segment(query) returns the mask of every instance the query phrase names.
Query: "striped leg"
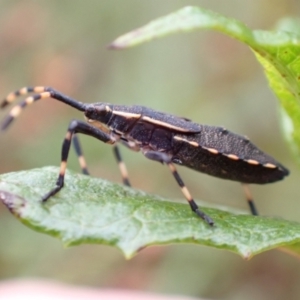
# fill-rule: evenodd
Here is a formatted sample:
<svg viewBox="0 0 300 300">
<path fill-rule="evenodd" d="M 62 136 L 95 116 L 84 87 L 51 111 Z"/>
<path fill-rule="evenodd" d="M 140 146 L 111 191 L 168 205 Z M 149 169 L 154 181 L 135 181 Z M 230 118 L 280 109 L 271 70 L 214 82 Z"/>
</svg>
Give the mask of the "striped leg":
<svg viewBox="0 0 300 300">
<path fill-rule="evenodd" d="M 122 159 L 119 149 L 120 148 L 116 145 L 113 146 L 113 151 L 119 167 L 123 182 L 123 184 L 130 187 L 131 186 L 128 175 L 127 169 L 125 164 Z"/>
<path fill-rule="evenodd" d="M 55 90 L 50 87 L 44 87 L 38 86 L 40 87 L 25 87 L 15 92 L 9 94 L 3 101 L 0 105 L 1 110 L 14 101 L 17 97 L 26 95 L 34 92 L 34 95 L 28 97 L 17 105 L 13 107 L 8 116 L 4 120 L 1 126 L 1 130 L 5 130 L 9 125 L 21 112 L 25 107 L 39 100 L 47 98 L 52 98 L 62 102 L 75 108 L 81 111 L 85 111 L 87 106 L 86 104 L 77 101 Z"/>
<path fill-rule="evenodd" d="M 73 144 L 76 154 L 78 158 L 81 169 L 83 174 L 88 175 L 90 175 L 88 171 L 87 166 L 79 141 L 77 134 L 74 134 L 73 137 Z"/>
<path fill-rule="evenodd" d="M 253 215 L 257 216 L 258 214 L 258 212 L 254 203 L 253 198 L 248 185 L 243 183 L 242 182 L 242 186 L 244 190 L 248 204 L 250 208 L 250 210 L 252 214 Z"/>
<path fill-rule="evenodd" d="M 121 174 L 123 182 L 123 184 L 130 187 L 131 185 L 128 176 L 128 174 L 126 166 L 122 159 L 119 148 L 116 144 L 113 147 L 113 151 L 117 161 Z M 90 175 L 88 171 L 86 162 L 79 141 L 77 134 L 73 134 L 73 144 L 76 154 L 78 158 L 81 169 L 83 174 Z"/>
<path fill-rule="evenodd" d="M 207 215 L 202 211 L 200 210 L 198 206 L 193 199 L 187 188 L 179 175 L 173 163 L 169 162 L 168 165 L 173 175 L 180 187 L 182 191 L 182 192 L 190 205 L 191 209 L 200 217 L 211 226 L 215 225 L 214 224 L 214 221 Z"/>
<path fill-rule="evenodd" d="M 214 224 L 214 221 L 207 215 L 202 211 L 200 209 L 193 199 L 191 195 L 180 176 L 179 175 L 174 165 L 171 161 L 169 156 L 165 153 L 152 151 L 148 151 L 143 154 L 148 158 L 162 163 L 166 163 L 169 167 L 174 177 L 181 189 L 181 190 L 189 204 L 193 212 L 194 212 L 200 217 L 207 223 L 211 226 L 215 225 Z"/>
<path fill-rule="evenodd" d="M 61 190 L 64 184 L 64 180 L 67 163 L 68 156 L 73 134 L 80 133 L 85 134 L 93 137 L 105 143 L 114 144 L 115 140 L 111 136 L 104 132 L 82 121 L 73 120 L 69 125 L 68 130 L 63 143 L 62 147 L 61 158 L 61 162 L 59 175 L 56 183 L 56 187 L 47 193 L 42 199 L 43 202 L 47 201 L 50 197 L 54 195 Z"/>
</svg>

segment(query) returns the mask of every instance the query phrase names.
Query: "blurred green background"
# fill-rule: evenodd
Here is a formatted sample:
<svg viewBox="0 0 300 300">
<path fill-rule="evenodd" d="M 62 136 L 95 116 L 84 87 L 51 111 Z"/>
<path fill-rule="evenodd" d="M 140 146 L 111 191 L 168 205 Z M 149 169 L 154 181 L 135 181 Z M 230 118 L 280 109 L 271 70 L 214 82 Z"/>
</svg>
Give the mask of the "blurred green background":
<svg viewBox="0 0 300 300">
<path fill-rule="evenodd" d="M 281 133 L 276 99 L 269 88 L 260 66 L 249 49 L 245 46 L 218 33 L 206 31 L 168 37 L 131 49 L 120 51 L 107 50 L 107 45 L 117 37 L 150 21 L 187 5 L 197 5 L 240 20 L 253 29 L 271 29 L 283 17 L 300 15 L 300 2 L 291 0 L 217 1 L 142 1 L 138 0 L 82 1 L 78 0 L 66 1 L 0 0 L 0 91 L 4 99 L 9 92 L 24 86 L 44 85 L 51 86 L 83 102 L 107 101 L 117 104 L 139 104 L 192 119 L 200 123 L 224 126 L 235 132 L 246 135 L 262 149 L 276 158 L 291 170 L 291 174 L 285 181 L 269 185 L 251 187 L 259 210 L 262 215 L 281 217 L 290 220 L 299 221 L 300 217 L 297 185 L 300 172 Z M 53 279 L 68 283 L 100 287 L 123 288 L 224 299 L 300 299 L 300 265 L 297 259 L 275 250 L 264 253 L 247 262 L 229 252 L 191 245 L 177 245 L 162 247 L 151 247 L 142 251 L 130 261 L 126 261 L 118 250 L 106 246 L 86 245 L 64 249 L 56 239 L 34 232 L 19 222 L 0 204 L 0 279 L 29 277 Z M 70 119 L 83 117 L 79 112 L 52 100 L 44 100 L 27 109 L 0 139 L 0 173 L 51 165 L 59 165 L 61 144 Z M 141 155 L 122 148 L 122 153 L 128 167 L 132 184 L 137 188 L 173 199 L 184 200 L 167 168 L 147 160 Z M 180 167 L 180 173 L 196 199 L 248 210 L 241 187 L 238 183 L 220 180 Z M 120 174 L 109 147 L 90 138 L 81 138 L 91 174 L 120 183 Z M 80 171 L 76 157 L 71 154 L 69 168 Z M 4 118 L 5 112 L 0 112 L 0 117 Z"/>
</svg>

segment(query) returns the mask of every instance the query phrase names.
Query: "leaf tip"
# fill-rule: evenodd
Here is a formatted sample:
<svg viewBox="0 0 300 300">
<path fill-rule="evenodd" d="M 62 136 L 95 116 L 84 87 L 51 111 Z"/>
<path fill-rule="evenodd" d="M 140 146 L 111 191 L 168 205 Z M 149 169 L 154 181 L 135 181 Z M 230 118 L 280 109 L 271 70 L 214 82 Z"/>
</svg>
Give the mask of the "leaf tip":
<svg viewBox="0 0 300 300">
<path fill-rule="evenodd" d="M 18 217 L 20 217 L 18 210 L 20 207 L 24 207 L 26 202 L 25 199 L 19 196 L 6 191 L 0 190 L 0 199 L 3 203 L 10 211 L 10 212 Z"/>
<path fill-rule="evenodd" d="M 248 261 L 249 260 L 253 257 L 253 253 L 249 251 L 247 252 L 242 254 L 243 258 Z"/>
<path fill-rule="evenodd" d="M 108 45 L 107 44 L 107 49 L 112 50 L 120 50 L 123 48 L 121 47 L 114 41 L 115 42 L 113 42 Z"/>
</svg>

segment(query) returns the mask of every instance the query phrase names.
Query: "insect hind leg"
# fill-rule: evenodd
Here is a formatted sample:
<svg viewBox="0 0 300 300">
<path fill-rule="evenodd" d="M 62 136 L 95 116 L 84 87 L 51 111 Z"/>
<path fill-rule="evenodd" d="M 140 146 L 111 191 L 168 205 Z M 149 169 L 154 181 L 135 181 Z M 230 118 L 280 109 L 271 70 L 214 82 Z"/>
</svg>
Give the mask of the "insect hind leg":
<svg viewBox="0 0 300 300">
<path fill-rule="evenodd" d="M 250 210 L 252 214 L 252 215 L 256 216 L 258 215 L 258 211 L 257 210 L 254 202 L 253 199 L 252 195 L 249 188 L 248 184 L 246 184 L 242 183 L 242 186 L 244 190 L 248 204 L 250 208 Z"/>
<path fill-rule="evenodd" d="M 153 160 L 163 163 L 167 164 L 173 175 L 175 179 L 180 187 L 182 192 L 189 204 L 193 212 L 194 212 L 200 217 L 207 223 L 211 226 L 215 225 L 214 224 L 214 221 L 200 209 L 192 197 L 190 193 L 177 171 L 175 166 L 167 154 L 160 152 L 153 151 L 149 151 L 144 153 L 145 156 L 150 159 Z"/>
</svg>

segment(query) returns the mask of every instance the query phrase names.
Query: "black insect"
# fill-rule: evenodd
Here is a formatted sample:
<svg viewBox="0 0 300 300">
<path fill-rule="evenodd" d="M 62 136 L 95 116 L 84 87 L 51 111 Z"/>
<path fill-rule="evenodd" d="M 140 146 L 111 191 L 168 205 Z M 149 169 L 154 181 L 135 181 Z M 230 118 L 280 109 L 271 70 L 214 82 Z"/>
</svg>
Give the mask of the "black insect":
<svg viewBox="0 0 300 300">
<path fill-rule="evenodd" d="M 76 150 L 83 173 L 89 174 L 76 133 L 80 133 L 91 136 L 105 143 L 114 145 L 114 153 L 118 162 L 124 184 L 130 186 L 126 168 L 121 158 L 117 144 L 120 143 L 134 151 L 140 151 L 149 159 L 167 164 L 180 187 L 192 210 L 210 225 L 214 224 L 213 220 L 197 206 L 178 173 L 174 164 L 179 164 L 204 173 L 221 178 L 237 181 L 243 184 L 252 214 L 257 216 L 257 212 L 247 185 L 251 183 L 262 184 L 274 182 L 282 179 L 289 174 L 288 170 L 274 159 L 260 150 L 246 138 L 233 133 L 223 128 L 197 124 L 189 120 L 160 112 L 141 106 L 128 106 L 114 105 L 102 102 L 90 104 L 81 103 L 49 87 L 26 87 L 8 95 L 1 105 L 1 109 L 14 101 L 16 97 L 34 93 L 12 109 L 2 124 L 2 130 L 5 130 L 27 105 L 44 98 L 53 98 L 84 112 L 85 117 L 87 122 L 76 120 L 70 122 L 66 136 L 63 143 L 60 171 L 55 187 L 41 199 L 45 201 L 60 191 L 64 184 L 64 179 L 69 151 L 72 139 Z"/>
</svg>

